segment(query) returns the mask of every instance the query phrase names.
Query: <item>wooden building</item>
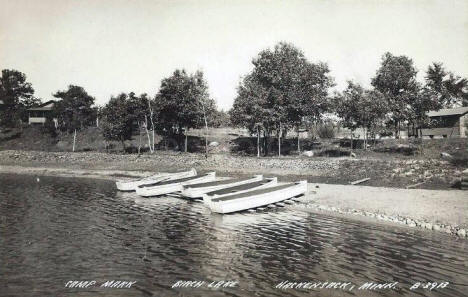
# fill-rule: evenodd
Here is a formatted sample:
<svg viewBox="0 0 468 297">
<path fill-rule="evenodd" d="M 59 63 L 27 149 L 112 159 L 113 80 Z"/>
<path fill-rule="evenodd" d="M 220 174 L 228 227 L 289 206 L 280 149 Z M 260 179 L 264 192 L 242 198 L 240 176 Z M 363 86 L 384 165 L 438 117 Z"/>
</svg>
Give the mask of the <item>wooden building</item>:
<svg viewBox="0 0 468 297">
<path fill-rule="evenodd" d="M 468 107 L 457 107 L 459 108 L 443 109 L 436 111 L 431 111 L 427 113 L 427 114 L 430 119 L 430 128 L 424 128 L 420 129 L 420 136 L 424 138 L 466 138 L 468 130 L 466 126 L 468 123 Z"/>
<path fill-rule="evenodd" d="M 46 121 L 47 117 L 51 114 L 55 103 L 55 101 L 51 100 L 40 105 L 40 106 L 28 109 L 28 118 L 29 116 L 28 122 L 30 125 L 37 124 L 41 124 L 43 125 Z M 56 123 L 56 119 L 52 119 L 55 121 Z"/>
</svg>

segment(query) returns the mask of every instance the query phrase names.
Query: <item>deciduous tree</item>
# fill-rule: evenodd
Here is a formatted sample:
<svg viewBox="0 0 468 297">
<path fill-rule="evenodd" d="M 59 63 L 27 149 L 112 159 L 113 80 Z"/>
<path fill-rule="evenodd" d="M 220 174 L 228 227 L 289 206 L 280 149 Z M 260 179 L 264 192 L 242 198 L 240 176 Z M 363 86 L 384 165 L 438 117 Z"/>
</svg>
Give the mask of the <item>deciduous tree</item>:
<svg viewBox="0 0 468 297">
<path fill-rule="evenodd" d="M 72 132 L 74 133 L 73 142 L 73 151 L 75 151 L 76 137 L 77 130 L 85 129 L 83 128 L 93 125 L 96 117 L 96 113 L 92 106 L 94 103 L 94 98 L 87 93 L 83 87 L 73 85 L 69 85 L 67 90 L 63 91 L 57 91 L 53 96 L 60 99 L 54 106 L 54 114 L 57 119 L 59 129 L 63 131 Z"/>
<path fill-rule="evenodd" d="M 121 142 L 123 151 L 125 151 L 125 141 L 132 139 L 133 125 L 136 116 L 133 113 L 134 102 L 132 102 L 127 94 L 121 93 L 120 95 L 111 97 L 110 101 L 106 104 L 102 110 L 102 127 L 103 135 L 106 140 L 112 140 Z"/>
<path fill-rule="evenodd" d="M 171 77 L 162 80 L 160 89 L 155 98 L 156 125 L 162 133 L 170 135 L 177 135 L 180 139 L 185 133 L 185 151 L 187 151 L 187 131 L 191 128 L 198 128 L 204 126 L 216 109 L 216 104 L 209 96 L 207 83 L 204 78 L 202 72 L 198 71 L 192 75 L 187 74 L 185 70 L 176 70 Z"/>
<path fill-rule="evenodd" d="M 234 123 L 245 126 L 253 133 L 259 134 L 263 129 L 265 149 L 265 154 L 267 154 L 266 138 L 270 136 L 272 131 L 276 131 L 278 139 L 278 154 L 281 155 L 281 134 L 293 126 L 299 127 L 304 117 L 319 118 L 328 106 L 327 103 L 328 88 L 333 86 L 333 81 L 329 74 L 328 66 L 323 63 L 314 64 L 307 61 L 303 53 L 293 45 L 282 42 L 275 46 L 273 50 L 267 49 L 260 52 L 252 62 L 254 66 L 252 72 L 245 77 L 238 89 L 238 95 L 230 113 Z"/>
<path fill-rule="evenodd" d="M 3 126 L 16 126 L 24 113 L 25 108 L 32 107 L 35 103 L 39 103 L 37 99 L 33 97 L 34 91 L 32 84 L 26 81 L 26 75 L 19 71 L 12 69 L 4 69 L 0 78 L 0 98 L 3 102 L 4 108 L 0 112 L 0 124 Z"/>
<path fill-rule="evenodd" d="M 377 71 L 375 77 L 373 77 L 371 83 L 373 87 L 384 95 L 386 99 L 391 112 L 390 117 L 390 122 L 394 125 L 395 133 L 395 137 L 399 139 L 401 122 L 409 120 L 410 114 L 408 109 L 411 103 L 411 101 L 416 99 L 418 95 L 419 86 L 416 80 L 417 71 L 414 66 L 412 59 L 405 56 L 395 56 L 388 52 L 382 57 L 382 62 L 380 67 Z"/>
</svg>

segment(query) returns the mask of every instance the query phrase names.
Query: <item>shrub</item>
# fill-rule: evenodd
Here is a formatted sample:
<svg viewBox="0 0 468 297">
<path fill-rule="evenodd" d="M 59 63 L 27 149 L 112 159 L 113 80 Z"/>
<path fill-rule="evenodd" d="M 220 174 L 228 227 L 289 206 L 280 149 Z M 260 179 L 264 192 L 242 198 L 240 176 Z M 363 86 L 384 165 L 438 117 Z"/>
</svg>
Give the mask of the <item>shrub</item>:
<svg viewBox="0 0 468 297">
<path fill-rule="evenodd" d="M 52 119 L 47 118 L 44 124 L 40 129 L 41 133 L 44 134 L 48 134 L 53 137 L 57 137 L 57 131 L 55 125 L 55 124 Z"/>
<path fill-rule="evenodd" d="M 335 136 L 335 128 L 332 123 L 322 123 L 324 124 L 319 124 L 317 127 L 317 135 L 321 138 L 329 139 L 330 138 L 334 138 Z"/>
</svg>

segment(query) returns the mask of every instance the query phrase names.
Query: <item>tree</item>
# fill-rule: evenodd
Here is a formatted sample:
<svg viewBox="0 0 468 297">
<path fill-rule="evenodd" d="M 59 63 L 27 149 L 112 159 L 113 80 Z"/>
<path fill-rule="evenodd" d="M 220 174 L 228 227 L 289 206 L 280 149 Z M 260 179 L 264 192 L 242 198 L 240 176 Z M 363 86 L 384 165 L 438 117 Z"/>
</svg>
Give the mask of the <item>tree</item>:
<svg viewBox="0 0 468 297">
<path fill-rule="evenodd" d="M 229 127 L 231 123 L 230 122 L 230 118 L 228 112 L 221 110 L 222 111 L 215 110 L 212 116 L 212 117 L 208 123 L 211 127 L 219 128 L 220 127 Z"/>
<path fill-rule="evenodd" d="M 185 137 L 185 151 L 187 151 L 187 131 L 191 128 L 198 128 L 203 126 L 207 127 L 207 119 L 211 117 L 216 110 L 216 103 L 209 97 L 208 90 L 208 86 L 203 76 L 203 73 L 199 71 L 192 75 L 187 74 L 184 70 L 176 70 L 171 77 L 162 80 L 160 89 L 155 98 L 156 125 L 163 134 L 172 135 L 178 135 L 180 140 L 183 134 Z"/>
<path fill-rule="evenodd" d="M 266 146 L 267 140 L 272 131 L 276 131 L 278 142 L 278 155 L 281 156 L 281 136 L 292 126 L 299 127 L 303 120 L 307 116 L 319 118 L 327 107 L 327 100 L 328 88 L 333 86 L 333 79 L 328 75 L 329 70 L 327 65 L 323 63 L 313 64 L 307 61 L 303 53 L 291 44 L 280 42 L 272 50 L 268 49 L 261 51 L 257 57 L 252 60 L 254 67 L 251 73 L 246 76 L 238 89 L 238 94 L 231 113 L 231 120 L 236 117 L 235 121 L 238 125 L 242 125 L 240 119 L 244 119 L 246 127 L 252 132 L 256 132 L 258 137 L 262 129 L 264 134 L 265 154 L 267 154 Z"/>
<path fill-rule="evenodd" d="M 270 134 L 271 124 L 269 116 L 270 112 L 267 107 L 266 101 L 268 95 L 268 91 L 258 83 L 251 75 L 247 75 L 238 87 L 238 94 L 235 100 L 232 108 L 229 112 L 231 123 L 235 126 L 244 127 L 248 129 L 251 134 L 257 134 L 257 157 L 260 157 L 260 134 L 262 130 L 264 134 L 264 143 L 263 143 L 265 155 L 267 154 L 267 149 L 266 136 Z"/>
<path fill-rule="evenodd" d="M 134 102 L 126 93 L 122 93 L 116 97 L 111 97 L 110 101 L 106 104 L 102 110 L 102 129 L 104 138 L 109 141 L 113 140 L 121 142 L 123 151 L 125 151 L 125 140 L 130 140 L 133 132 L 133 124 L 136 116 L 133 113 Z"/>
<path fill-rule="evenodd" d="M 414 100 L 417 96 L 419 86 L 416 80 L 417 71 L 415 68 L 411 59 L 405 56 L 394 56 L 387 51 L 382 58 L 382 63 L 371 82 L 372 86 L 384 95 L 387 101 L 391 113 L 390 122 L 394 125 L 395 133 L 395 137 L 399 139 L 400 124 L 409 119 L 409 113 L 408 108 L 412 100 Z"/>
<path fill-rule="evenodd" d="M 365 132 L 364 143 L 364 147 L 367 148 L 367 132 L 370 131 L 372 135 L 375 135 L 376 128 L 384 119 L 388 111 L 387 102 L 383 94 L 375 90 L 366 90 L 360 85 L 351 81 L 348 81 L 348 85 L 342 94 L 336 94 L 334 100 L 336 112 L 341 119 L 343 126 L 349 128 L 351 131 L 351 149 L 353 146 L 353 131 L 358 128 L 363 128 Z"/>
<path fill-rule="evenodd" d="M 22 114 L 21 111 L 28 107 L 32 103 L 37 103 L 38 101 L 33 97 L 34 91 L 31 84 L 26 81 L 26 75 L 19 71 L 11 69 L 4 69 L 0 78 L 0 100 L 2 100 L 4 104 L 4 108 L 0 114 L 0 124 L 3 126 L 15 126 L 21 118 Z"/>
<path fill-rule="evenodd" d="M 438 92 L 431 88 L 427 86 L 420 90 L 414 100 L 412 100 L 409 106 L 409 123 L 412 127 L 413 133 L 414 135 L 418 135 L 417 130 L 421 128 L 429 123 L 429 119 L 426 113 L 432 110 L 439 110 L 443 106 Z M 408 128 L 409 131 L 409 125 Z"/>
<path fill-rule="evenodd" d="M 468 106 L 468 79 L 463 78 L 445 70 L 442 63 L 433 62 L 433 64 L 428 66 L 425 78 L 427 88 L 437 93 L 440 107 L 443 108 L 450 108 L 457 105 Z"/>
<path fill-rule="evenodd" d="M 130 110 L 133 117 L 133 121 L 137 123 L 138 127 L 139 135 L 139 141 L 138 154 L 141 150 L 141 139 L 142 129 L 145 129 L 148 140 L 148 146 L 151 153 L 155 152 L 154 151 L 154 129 L 153 112 L 151 100 L 146 93 L 137 96 L 132 91 L 128 96 L 128 104 L 130 104 Z M 150 129 L 153 133 L 151 138 L 149 133 Z"/>
<path fill-rule="evenodd" d="M 73 151 L 75 151 L 76 137 L 77 130 L 81 130 L 89 126 L 93 125 L 96 117 L 96 113 L 92 106 L 94 103 L 94 98 L 87 93 L 83 87 L 73 85 L 69 85 L 67 90 L 63 91 L 57 91 L 53 96 L 60 99 L 54 106 L 54 114 L 57 119 L 59 130 L 66 131 L 69 133 L 73 132 L 74 135 L 73 140 Z"/>
</svg>

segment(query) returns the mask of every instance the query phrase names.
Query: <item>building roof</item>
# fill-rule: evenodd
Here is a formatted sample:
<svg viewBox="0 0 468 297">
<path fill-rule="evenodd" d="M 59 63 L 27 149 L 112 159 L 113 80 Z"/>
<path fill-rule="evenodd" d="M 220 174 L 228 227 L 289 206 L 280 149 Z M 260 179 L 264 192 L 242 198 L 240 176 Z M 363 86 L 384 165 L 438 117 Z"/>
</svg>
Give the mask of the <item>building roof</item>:
<svg viewBox="0 0 468 297">
<path fill-rule="evenodd" d="M 457 107 L 459 108 L 443 109 L 442 109 L 438 111 L 431 111 L 426 114 L 430 117 L 444 116 L 457 115 L 463 115 L 467 113 L 468 113 L 468 107 Z"/>
<path fill-rule="evenodd" d="M 31 111 L 49 111 L 53 109 L 55 101 L 53 99 L 42 104 L 37 107 L 34 107 L 27 110 Z"/>
</svg>

